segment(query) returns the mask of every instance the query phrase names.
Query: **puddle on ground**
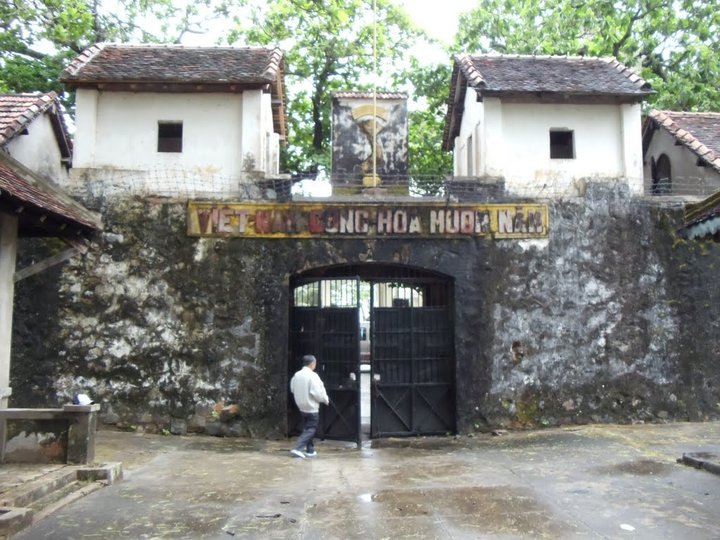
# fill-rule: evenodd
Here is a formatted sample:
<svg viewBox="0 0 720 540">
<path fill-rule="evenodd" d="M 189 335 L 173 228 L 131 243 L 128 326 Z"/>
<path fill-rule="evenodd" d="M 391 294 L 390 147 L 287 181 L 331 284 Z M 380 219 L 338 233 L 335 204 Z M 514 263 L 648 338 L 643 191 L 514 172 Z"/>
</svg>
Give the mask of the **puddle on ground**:
<svg viewBox="0 0 720 540">
<path fill-rule="evenodd" d="M 435 481 L 439 481 L 461 477 L 467 474 L 471 474 L 474 470 L 472 466 L 455 462 L 441 464 L 425 463 L 422 468 L 409 469 L 406 467 L 400 467 L 394 470 L 389 470 L 385 473 L 388 481 L 395 485 L 396 482 L 404 482 L 406 486 L 410 482 Z"/>
<path fill-rule="evenodd" d="M 665 463 L 652 460 L 638 460 L 602 467 L 596 468 L 597 471 L 603 474 L 627 474 L 643 476 L 666 475 L 672 471 L 673 467 Z"/>
<path fill-rule="evenodd" d="M 423 523 L 433 523 L 433 527 L 441 525 L 444 530 L 454 530 L 459 533 L 471 531 L 475 534 L 517 534 L 535 537 L 559 537 L 573 527 L 558 519 L 547 509 L 541 506 L 530 491 L 519 488 L 506 486 L 485 487 L 429 488 L 402 490 L 382 490 L 372 493 L 364 493 L 353 498 L 345 497 L 326 500 L 307 509 L 309 521 L 320 520 L 329 516 L 342 516 L 344 525 L 351 528 L 371 524 L 382 529 L 382 533 L 392 535 L 393 523 L 399 524 L 405 520 L 418 520 Z"/>
<path fill-rule="evenodd" d="M 218 453 L 255 452 L 263 449 L 263 445 L 251 440 L 228 438 L 207 438 L 200 441 L 192 442 L 187 445 L 185 449 L 193 451 L 197 450 L 206 451 L 210 451 Z"/>
</svg>

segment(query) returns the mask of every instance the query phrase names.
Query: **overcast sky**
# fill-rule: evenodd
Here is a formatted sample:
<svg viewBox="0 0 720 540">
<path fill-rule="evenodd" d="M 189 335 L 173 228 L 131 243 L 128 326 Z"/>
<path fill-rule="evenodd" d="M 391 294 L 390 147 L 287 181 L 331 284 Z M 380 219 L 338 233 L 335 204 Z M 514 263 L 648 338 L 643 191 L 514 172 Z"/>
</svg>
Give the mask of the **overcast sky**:
<svg viewBox="0 0 720 540">
<path fill-rule="evenodd" d="M 451 43 L 457 30 L 457 24 L 461 13 L 468 11 L 479 4 L 479 0 L 395 0 L 395 2 L 402 5 L 415 23 L 433 37 L 441 40 L 446 44 Z"/>
<path fill-rule="evenodd" d="M 461 13 L 468 11 L 479 4 L 481 0 L 392 0 L 402 6 L 417 26 L 424 30 L 432 37 L 441 41 L 446 45 L 451 44 L 457 29 L 458 21 Z M 228 26 L 232 21 L 222 20 L 211 24 L 208 32 L 200 35 L 186 34 L 182 44 L 194 46 L 211 46 L 217 43 L 218 39 L 227 33 Z M 179 3 L 193 0 L 181 0 Z"/>
</svg>

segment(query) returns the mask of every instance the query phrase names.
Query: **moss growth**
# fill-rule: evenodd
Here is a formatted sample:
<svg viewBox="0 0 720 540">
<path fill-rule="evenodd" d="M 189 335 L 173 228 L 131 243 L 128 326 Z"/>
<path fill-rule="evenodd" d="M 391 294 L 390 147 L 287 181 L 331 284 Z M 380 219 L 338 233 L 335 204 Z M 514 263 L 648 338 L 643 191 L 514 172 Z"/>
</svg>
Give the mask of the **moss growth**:
<svg viewBox="0 0 720 540">
<path fill-rule="evenodd" d="M 520 400 L 516 404 L 516 418 L 521 424 L 526 426 L 535 425 L 538 412 L 537 402 L 533 398 Z"/>
</svg>

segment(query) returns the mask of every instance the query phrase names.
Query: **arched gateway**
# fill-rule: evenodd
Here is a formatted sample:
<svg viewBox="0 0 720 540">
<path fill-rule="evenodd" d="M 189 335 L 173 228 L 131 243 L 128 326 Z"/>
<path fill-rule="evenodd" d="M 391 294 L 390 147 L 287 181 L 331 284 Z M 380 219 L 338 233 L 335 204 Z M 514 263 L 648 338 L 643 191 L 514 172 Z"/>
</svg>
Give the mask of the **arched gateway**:
<svg viewBox="0 0 720 540">
<path fill-rule="evenodd" d="M 303 354 L 315 354 L 320 360 L 318 369 L 330 396 L 331 406 L 321 408 L 319 435 L 323 438 L 356 441 L 358 445 L 367 426 L 371 437 L 442 434 L 455 431 L 455 363 L 452 313 L 453 279 L 435 272 L 404 266 L 368 263 L 319 268 L 294 276 L 291 281 L 290 339 L 288 368 L 290 375 L 300 368 Z M 288 424 L 291 435 L 298 429 L 298 412 L 291 397 L 288 401 Z M 369 427 L 361 422 L 369 418 Z"/>
</svg>

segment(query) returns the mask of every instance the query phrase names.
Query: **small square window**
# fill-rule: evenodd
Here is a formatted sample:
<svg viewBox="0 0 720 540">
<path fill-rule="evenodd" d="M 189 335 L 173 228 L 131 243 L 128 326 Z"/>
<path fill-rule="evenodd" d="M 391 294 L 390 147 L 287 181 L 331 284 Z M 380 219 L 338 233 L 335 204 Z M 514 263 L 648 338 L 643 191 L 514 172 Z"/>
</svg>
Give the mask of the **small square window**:
<svg viewBox="0 0 720 540">
<path fill-rule="evenodd" d="M 158 122 L 158 139 L 157 152 L 174 152 L 178 153 L 182 151 L 183 125 L 182 122 Z"/>
<path fill-rule="evenodd" d="M 575 159 L 574 142 L 574 132 L 570 130 L 550 130 L 550 159 Z"/>
</svg>

